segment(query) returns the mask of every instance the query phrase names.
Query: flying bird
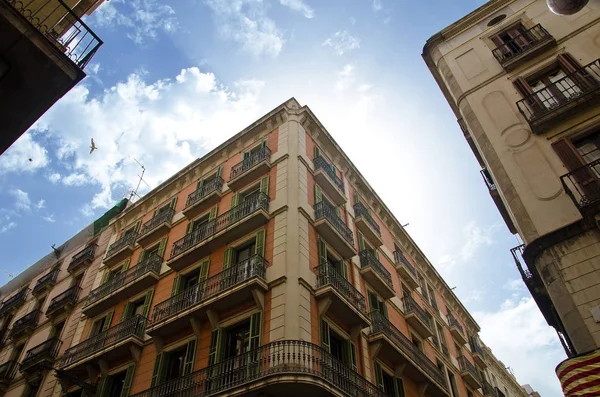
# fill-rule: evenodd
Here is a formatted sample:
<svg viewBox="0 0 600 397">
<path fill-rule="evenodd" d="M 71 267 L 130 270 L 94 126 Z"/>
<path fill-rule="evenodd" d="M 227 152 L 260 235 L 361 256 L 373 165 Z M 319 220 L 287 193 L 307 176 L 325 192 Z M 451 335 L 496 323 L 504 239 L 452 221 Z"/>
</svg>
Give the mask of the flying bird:
<svg viewBox="0 0 600 397">
<path fill-rule="evenodd" d="M 90 154 L 92 154 L 94 150 L 98 149 L 95 145 L 93 138 L 91 138 Z"/>
</svg>

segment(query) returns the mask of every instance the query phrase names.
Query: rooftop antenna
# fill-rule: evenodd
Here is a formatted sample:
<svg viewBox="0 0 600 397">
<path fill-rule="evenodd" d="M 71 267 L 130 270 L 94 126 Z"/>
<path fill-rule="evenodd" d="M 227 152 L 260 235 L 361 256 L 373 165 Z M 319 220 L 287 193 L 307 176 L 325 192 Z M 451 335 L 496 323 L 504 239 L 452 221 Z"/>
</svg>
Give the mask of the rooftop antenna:
<svg viewBox="0 0 600 397">
<path fill-rule="evenodd" d="M 141 184 L 141 182 L 144 182 L 148 187 L 149 185 L 143 180 L 144 172 L 145 174 L 145 169 L 144 165 L 140 163 L 137 159 L 133 158 L 136 163 L 140 166 L 142 171 L 140 176 L 139 174 L 138 176 L 139 178 L 138 183 L 135 189 L 131 192 L 129 198 L 129 200 L 131 203 L 134 197 L 141 198 L 141 196 L 137 193 Z"/>
</svg>

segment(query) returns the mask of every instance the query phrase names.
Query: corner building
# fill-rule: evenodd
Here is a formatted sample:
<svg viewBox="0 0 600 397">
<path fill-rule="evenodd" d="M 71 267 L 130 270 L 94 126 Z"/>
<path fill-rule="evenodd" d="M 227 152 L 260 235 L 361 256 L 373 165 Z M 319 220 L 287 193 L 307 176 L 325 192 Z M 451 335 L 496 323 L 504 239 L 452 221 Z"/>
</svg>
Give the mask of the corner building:
<svg viewBox="0 0 600 397">
<path fill-rule="evenodd" d="M 524 244 L 514 248 L 512 253 L 524 281 L 549 325 L 554 327 L 569 359 L 558 366 L 556 371 L 567 396 L 598 392 L 594 370 L 600 363 L 600 233 L 598 229 L 600 212 L 600 108 L 598 100 L 600 91 L 600 3 L 591 2 L 575 15 L 567 17 L 558 16 L 549 11 L 544 0 L 527 1 L 493 0 L 431 37 L 424 47 L 423 58 L 454 112 L 466 139 L 482 168 L 481 173 L 490 194 L 512 233 L 519 235 Z"/>
<path fill-rule="evenodd" d="M 430 263 L 309 109 L 291 99 L 148 193 L 111 222 L 111 239 L 90 293 L 85 298 L 75 336 L 55 367 L 67 397 L 88 396 L 85 386 L 101 397 L 128 396 L 144 397 L 159 396 L 411 396 L 452 397 L 495 396 L 484 382 L 488 379 L 484 349 L 478 337 L 478 326 Z"/>
</svg>

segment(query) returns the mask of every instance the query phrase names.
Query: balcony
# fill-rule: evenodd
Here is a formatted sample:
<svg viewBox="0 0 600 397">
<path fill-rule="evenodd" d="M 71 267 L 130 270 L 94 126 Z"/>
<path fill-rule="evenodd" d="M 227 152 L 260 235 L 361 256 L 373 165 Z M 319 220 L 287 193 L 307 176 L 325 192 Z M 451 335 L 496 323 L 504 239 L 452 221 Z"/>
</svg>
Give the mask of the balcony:
<svg viewBox="0 0 600 397">
<path fill-rule="evenodd" d="M 543 133 L 555 125 L 557 121 L 561 121 L 597 104 L 600 98 L 600 60 L 596 60 L 574 72 L 566 74 L 566 76 L 527 96 L 517 102 L 518 109 L 528 122 L 533 132 L 537 134 Z"/>
<path fill-rule="evenodd" d="M 0 100 L 0 118 L 3 122 L 0 137 L 0 155 L 45 112 L 60 98 L 85 77 L 84 69 L 102 44 L 101 40 L 81 19 L 84 10 L 77 6 L 73 10 L 62 0 L 51 0 L 29 1 L 5 0 L 0 2 L 0 48 L 8 48 L 12 50 L 3 52 L 3 65 L 11 65 L 3 71 L 5 75 L 0 90 L 3 94 Z"/>
<path fill-rule="evenodd" d="M 248 198 L 240 204 L 188 234 L 183 238 L 175 242 L 172 247 L 171 256 L 166 264 L 174 270 L 179 271 L 205 257 L 216 249 L 253 231 L 269 221 L 269 197 L 263 193 L 259 193 Z"/>
<path fill-rule="evenodd" d="M 431 320 L 430 315 L 415 302 L 412 297 L 406 296 L 402 298 L 404 309 L 404 315 L 407 322 L 416 332 L 424 338 L 427 338 L 433 335 Z"/>
<path fill-rule="evenodd" d="M 52 366 L 57 357 L 59 349 L 62 343 L 58 338 L 51 338 L 29 350 L 28 350 L 19 368 L 22 373 L 34 373 L 40 371 L 44 371 L 48 369 L 48 366 Z"/>
<path fill-rule="evenodd" d="M 131 359 L 141 352 L 147 319 L 139 315 L 136 315 L 96 335 L 91 337 L 65 351 L 58 366 L 62 370 L 76 373 L 86 371 L 86 366 L 104 362 L 108 364 L 116 362 L 122 362 Z"/>
<path fill-rule="evenodd" d="M 395 294 L 391 274 L 386 270 L 382 263 L 378 260 L 373 251 L 366 249 L 359 253 L 361 267 L 360 272 L 366 280 L 383 299 L 389 299 L 396 295 Z"/>
<path fill-rule="evenodd" d="M 229 310 L 249 301 L 258 300 L 257 296 L 262 296 L 268 288 L 265 278 L 267 265 L 267 261 L 259 255 L 254 255 L 248 259 L 240 262 L 215 275 L 156 305 L 153 310 L 151 323 L 148 327 L 147 333 L 152 336 L 165 336 L 189 326 L 191 319 L 207 318 L 212 322 L 217 322 L 219 313 Z"/>
<path fill-rule="evenodd" d="M 4 301 L 0 307 L 0 316 L 7 314 L 12 312 L 22 305 L 26 300 L 30 289 L 23 289 L 16 294 Z"/>
<path fill-rule="evenodd" d="M 185 208 L 183 209 L 183 213 L 186 218 L 192 219 L 204 212 L 221 200 L 221 195 L 223 183 L 223 178 L 217 177 L 204 184 L 200 188 L 190 194 L 187 199 Z"/>
<path fill-rule="evenodd" d="M 315 218 L 314 226 L 317 231 L 338 254 L 344 259 L 348 259 L 356 255 L 356 250 L 354 247 L 354 237 L 352 232 L 337 214 L 336 209 L 326 202 L 322 201 L 314 206 Z"/>
<path fill-rule="evenodd" d="M 46 311 L 46 317 L 55 317 L 67 312 L 71 310 L 78 300 L 81 290 L 80 286 L 73 286 L 62 293 L 53 298 L 50 303 Z"/>
<path fill-rule="evenodd" d="M 452 336 L 455 340 L 460 346 L 465 345 L 467 341 L 465 333 L 464 328 L 454 316 L 454 315 L 448 312 L 447 319 L 448 319 L 448 323 L 450 330 Z"/>
<path fill-rule="evenodd" d="M 461 376 L 464 382 L 474 389 L 478 389 L 482 387 L 482 381 L 479 373 L 475 366 L 463 356 L 459 356 L 458 360 Z"/>
<path fill-rule="evenodd" d="M 556 41 L 553 36 L 548 33 L 540 24 L 538 24 L 499 46 L 492 51 L 495 57 L 505 70 L 509 71 L 514 69 L 518 66 L 540 54 L 551 47 L 556 46 Z"/>
<path fill-rule="evenodd" d="M 242 395 L 302 397 L 307 396 L 326 396 L 343 397 L 352 396 L 375 397 L 387 397 L 388 395 L 320 347 L 309 342 L 294 340 L 283 340 L 269 343 L 247 353 L 231 358 L 177 379 L 156 386 L 131 396 L 134 397 L 152 397 L 156 396 L 169 397 L 222 395 L 227 396 Z"/>
<path fill-rule="evenodd" d="M 0 366 L 0 392 L 5 393 L 12 380 L 14 379 L 19 364 L 15 361 L 8 361 Z"/>
<path fill-rule="evenodd" d="M 151 219 L 142 225 L 140 232 L 137 238 L 137 242 L 144 248 L 169 232 L 171 228 L 171 222 L 174 215 L 174 210 L 171 208 L 167 208 L 156 215 Z"/>
<path fill-rule="evenodd" d="M 596 160 L 576 169 L 561 177 L 562 186 L 584 218 L 592 219 L 600 210 L 600 160 Z"/>
<path fill-rule="evenodd" d="M 335 169 L 331 166 L 327 160 L 321 156 L 318 156 L 313 159 L 314 169 L 313 177 L 315 181 L 332 201 L 337 205 L 341 205 L 345 204 L 347 200 L 346 198 L 343 180 L 337 176 Z"/>
<path fill-rule="evenodd" d="M 471 341 L 469 343 L 473 359 L 478 366 L 482 368 L 486 368 L 487 367 L 487 363 L 485 361 L 485 356 L 484 352 L 482 348 L 480 345 Z"/>
<path fill-rule="evenodd" d="M 13 325 L 10 332 L 10 338 L 12 341 L 16 341 L 25 336 L 31 334 L 36 327 L 38 323 L 41 312 L 40 310 L 35 310 L 31 312 L 16 320 Z"/>
<path fill-rule="evenodd" d="M 36 283 L 31 293 L 36 297 L 40 297 L 48 291 L 55 285 L 57 277 L 60 271 L 60 268 L 56 268 L 51 271 L 45 275 L 40 278 Z"/>
<path fill-rule="evenodd" d="M 72 257 L 67 270 L 70 274 L 75 274 L 84 269 L 93 262 L 95 256 L 96 244 L 93 244 L 88 246 L 84 249 Z"/>
<path fill-rule="evenodd" d="M 414 267 L 406 258 L 403 253 L 399 251 L 395 251 L 393 255 L 394 255 L 395 267 L 400 276 L 406 285 L 408 285 L 411 290 L 415 290 L 419 286 L 416 269 Z"/>
<path fill-rule="evenodd" d="M 387 362 L 391 363 L 396 367 L 404 367 L 403 373 L 419 384 L 427 384 L 427 395 L 434 397 L 449 397 L 449 391 L 445 376 L 436 365 L 399 330 L 382 315 L 378 312 L 370 312 L 372 325 L 368 335 L 369 349 L 371 356 L 381 358 Z"/>
<path fill-rule="evenodd" d="M 370 325 L 370 321 L 366 314 L 366 305 L 364 296 L 334 268 L 332 264 L 327 262 L 315 268 L 317 275 L 317 281 L 315 295 L 318 304 L 319 314 L 321 317 L 327 312 L 332 313 L 335 318 L 346 323 L 352 331 L 353 334 L 357 335 L 364 328 Z"/>
<path fill-rule="evenodd" d="M 158 281 L 163 260 L 158 254 L 152 254 L 136 265 L 125 272 L 119 274 L 90 292 L 86 299 L 85 305 L 82 310 L 83 314 L 91 318 L 96 316 L 116 305 L 123 300 L 136 295 L 153 285 Z"/>
<path fill-rule="evenodd" d="M 355 215 L 354 222 L 358 230 L 360 230 L 365 237 L 372 243 L 374 247 L 380 247 L 383 243 L 380 228 L 376 221 L 372 217 L 368 210 L 362 203 L 359 202 L 354 205 L 354 211 Z"/>
<path fill-rule="evenodd" d="M 483 396 L 486 397 L 498 397 L 496 393 L 494 388 L 487 380 L 483 379 L 482 382 L 482 388 Z"/>
<path fill-rule="evenodd" d="M 105 265 L 110 267 L 119 263 L 131 256 L 135 248 L 137 234 L 132 232 L 126 233 L 122 237 L 111 245 L 109 247 L 103 262 Z"/>
<path fill-rule="evenodd" d="M 230 178 L 227 184 L 233 191 L 237 191 L 250 183 L 269 171 L 271 167 L 270 163 L 271 153 L 270 149 L 265 146 L 250 155 L 242 161 L 231 168 L 230 174 Z"/>
</svg>

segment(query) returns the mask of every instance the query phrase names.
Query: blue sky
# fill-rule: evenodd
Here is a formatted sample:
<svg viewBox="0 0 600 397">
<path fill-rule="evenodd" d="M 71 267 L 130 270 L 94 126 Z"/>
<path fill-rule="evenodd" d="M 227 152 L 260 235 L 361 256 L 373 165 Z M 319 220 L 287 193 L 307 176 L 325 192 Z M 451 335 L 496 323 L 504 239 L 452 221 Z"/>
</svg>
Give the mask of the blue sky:
<svg viewBox="0 0 600 397">
<path fill-rule="evenodd" d="M 86 21 L 105 43 L 86 70 L 89 76 L 45 114 L 34 127 L 0 158 L 0 247 L 5 255 L 0 270 L 1 284 L 49 252 L 52 243 L 60 244 L 134 188 L 140 170 L 134 158 L 146 165 L 142 194 L 292 96 L 309 106 L 396 215 L 437 268 L 479 322 L 483 339 L 516 374 L 520 383 L 529 383 L 545 397 L 562 395 L 552 368 L 565 357 L 552 329 L 547 326 L 520 279 L 508 250 L 519 243 L 506 229 L 479 174 L 479 168 L 449 108 L 419 54 L 428 37 L 484 3 L 480 0 L 435 0 L 412 2 L 396 0 L 195 0 L 168 2 L 153 0 L 111 0 Z M 94 137 L 99 150 L 89 156 L 89 137 Z"/>
</svg>

